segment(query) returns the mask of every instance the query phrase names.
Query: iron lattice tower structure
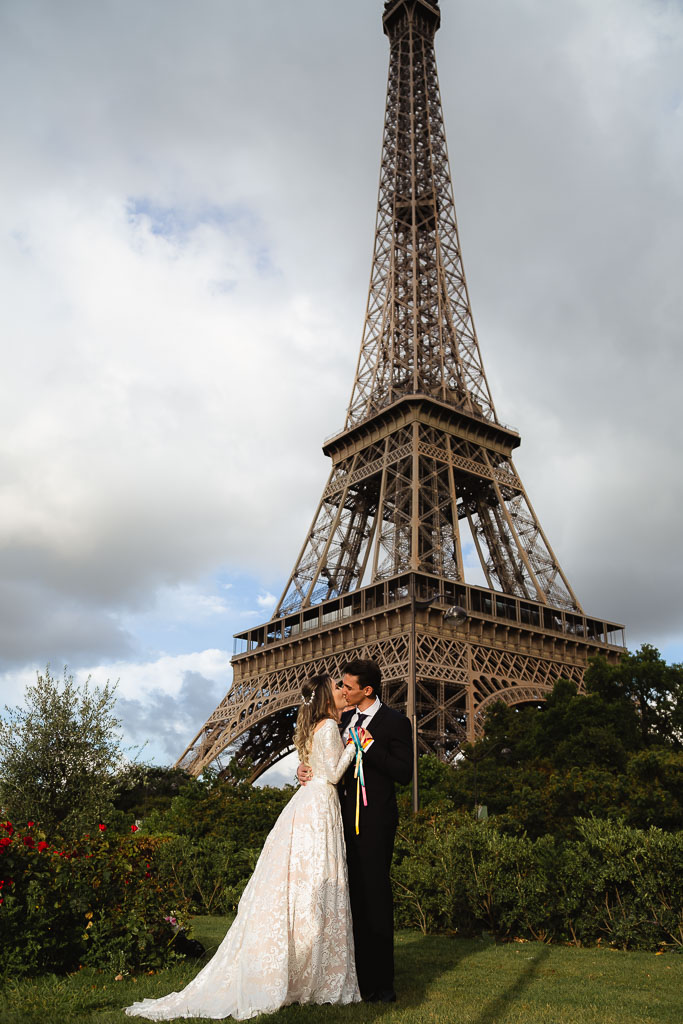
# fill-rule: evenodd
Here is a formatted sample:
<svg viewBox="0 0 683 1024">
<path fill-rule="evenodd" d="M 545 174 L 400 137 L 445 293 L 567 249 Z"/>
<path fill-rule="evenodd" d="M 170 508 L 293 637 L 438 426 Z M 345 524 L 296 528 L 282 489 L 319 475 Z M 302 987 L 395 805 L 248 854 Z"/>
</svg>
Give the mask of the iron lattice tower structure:
<svg viewBox="0 0 683 1024">
<path fill-rule="evenodd" d="M 561 674 L 581 684 L 588 656 L 600 652 L 616 658 L 623 650 L 623 627 L 584 614 L 547 540 L 511 459 L 520 435 L 498 420 L 481 358 L 461 256 L 434 49 L 440 14 L 437 0 L 387 0 L 382 23 L 391 47 L 374 249 L 366 314 L 359 358 L 344 430 L 323 445 L 333 467 L 310 529 L 271 622 L 237 634 L 232 688 L 177 762 L 195 775 L 226 753 L 252 758 L 255 778 L 289 751 L 302 679 L 319 672 L 337 673 L 350 657 L 373 657 L 383 666 L 383 700 L 413 716 L 420 749 L 449 758 L 480 730 L 484 710 L 497 699 L 512 704 L 543 700 Z M 469 537 L 482 565 L 486 587 L 466 584 L 462 536 Z M 454 604 L 464 611 L 453 619 L 444 614 Z"/>
</svg>

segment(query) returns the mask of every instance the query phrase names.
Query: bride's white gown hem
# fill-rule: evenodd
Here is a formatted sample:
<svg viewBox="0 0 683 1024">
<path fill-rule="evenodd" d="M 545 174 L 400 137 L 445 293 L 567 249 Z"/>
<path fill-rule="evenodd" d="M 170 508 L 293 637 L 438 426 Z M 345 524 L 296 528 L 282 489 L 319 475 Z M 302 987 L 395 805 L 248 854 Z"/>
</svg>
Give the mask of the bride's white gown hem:
<svg viewBox="0 0 683 1024">
<path fill-rule="evenodd" d="M 159 1021 L 190 1017 L 247 1019 L 297 1002 L 343 1004 L 360 1001 L 355 966 L 344 837 L 336 785 L 353 758 L 353 747 L 344 750 L 336 723 L 329 719 L 315 732 L 309 761 L 315 775 L 312 781 L 297 791 L 282 812 L 267 839 L 252 876 L 242 896 L 235 920 L 213 958 L 181 992 L 174 992 L 158 999 L 145 999 L 125 1009 L 126 1014 Z"/>
</svg>

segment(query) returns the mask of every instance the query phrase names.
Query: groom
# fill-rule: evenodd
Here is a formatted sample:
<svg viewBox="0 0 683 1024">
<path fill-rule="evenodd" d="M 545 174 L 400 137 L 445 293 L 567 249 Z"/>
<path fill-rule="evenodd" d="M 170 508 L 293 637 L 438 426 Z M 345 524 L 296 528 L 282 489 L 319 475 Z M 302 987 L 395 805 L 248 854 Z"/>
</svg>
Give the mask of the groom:
<svg viewBox="0 0 683 1024">
<path fill-rule="evenodd" d="M 408 784 L 412 776 L 412 730 L 409 720 L 380 701 L 381 670 L 375 661 L 357 659 L 344 666 L 342 685 L 347 705 L 340 724 L 343 741 L 347 741 L 350 727 L 361 726 L 370 732 L 373 741 L 363 755 L 367 807 L 360 799 L 359 830 L 356 835 L 357 788 L 352 765 L 339 785 L 339 792 L 346 844 L 357 973 L 361 995 L 365 1001 L 393 1002 L 396 998 L 394 988 L 393 929 L 393 901 L 390 878 L 390 870 L 398 816 L 394 783 Z M 302 783 L 310 777 L 310 770 L 300 765 L 297 774 Z"/>
</svg>

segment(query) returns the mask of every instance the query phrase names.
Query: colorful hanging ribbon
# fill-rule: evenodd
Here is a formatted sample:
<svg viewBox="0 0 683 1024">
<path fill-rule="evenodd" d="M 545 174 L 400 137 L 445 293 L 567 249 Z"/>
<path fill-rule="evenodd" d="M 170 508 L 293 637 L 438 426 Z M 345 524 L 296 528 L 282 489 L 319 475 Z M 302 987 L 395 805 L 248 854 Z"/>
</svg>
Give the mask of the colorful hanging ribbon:
<svg viewBox="0 0 683 1024">
<path fill-rule="evenodd" d="M 367 799 L 363 768 L 363 741 L 360 737 L 357 728 L 351 727 L 349 730 L 349 736 L 355 747 L 355 761 L 354 776 L 356 779 L 356 804 L 355 827 L 356 834 L 359 834 L 360 798 L 362 792 L 363 805 L 367 807 Z"/>
</svg>

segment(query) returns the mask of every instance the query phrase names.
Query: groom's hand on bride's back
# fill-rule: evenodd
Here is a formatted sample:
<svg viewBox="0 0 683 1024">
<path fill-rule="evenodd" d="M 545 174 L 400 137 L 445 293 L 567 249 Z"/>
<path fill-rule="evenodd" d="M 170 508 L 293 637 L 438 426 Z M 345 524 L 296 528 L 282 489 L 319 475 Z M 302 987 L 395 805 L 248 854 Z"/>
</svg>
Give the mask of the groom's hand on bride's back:
<svg viewBox="0 0 683 1024">
<path fill-rule="evenodd" d="M 313 775 L 312 769 L 308 766 L 300 763 L 297 769 L 296 775 L 298 780 L 301 785 L 304 785 L 312 779 Z"/>
</svg>

